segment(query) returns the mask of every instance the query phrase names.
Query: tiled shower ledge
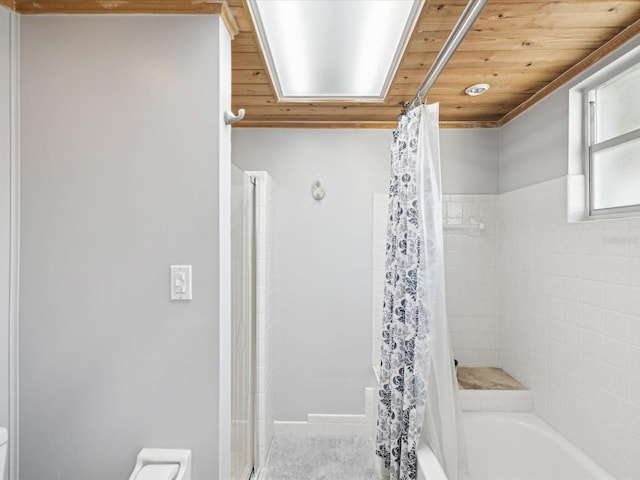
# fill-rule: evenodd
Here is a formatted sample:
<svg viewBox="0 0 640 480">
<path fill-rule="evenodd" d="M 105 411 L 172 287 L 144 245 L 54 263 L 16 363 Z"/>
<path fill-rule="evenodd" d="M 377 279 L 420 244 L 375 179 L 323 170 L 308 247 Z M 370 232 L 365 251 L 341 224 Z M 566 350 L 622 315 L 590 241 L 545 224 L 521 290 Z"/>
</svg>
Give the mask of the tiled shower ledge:
<svg viewBox="0 0 640 480">
<path fill-rule="evenodd" d="M 533 396 L 531 391 L 526 390 L 524 386 L 500 369 L 478 368 L 480 369 L 459 369 L 459 378 L 465 377 L 459 392 L 462 411 L 496 411 L 525 412 L 533 410 Z M 462 388 L 465 384 L 468 388 Z M 469 388 L 470 383 L 473 388 Z"/>
</svg>

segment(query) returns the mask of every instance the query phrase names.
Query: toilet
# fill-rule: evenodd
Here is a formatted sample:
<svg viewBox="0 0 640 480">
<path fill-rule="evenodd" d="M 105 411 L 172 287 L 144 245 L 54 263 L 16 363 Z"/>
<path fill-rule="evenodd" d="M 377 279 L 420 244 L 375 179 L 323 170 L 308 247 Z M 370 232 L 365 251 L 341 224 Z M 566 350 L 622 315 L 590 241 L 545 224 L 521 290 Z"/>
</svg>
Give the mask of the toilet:
<svg viewBox="0 0 640 480">
<path fill-rule="evenodd" d="M 143 448 L 138 454 L 135 466 L 129 480 L 191 480 L 191 450 L 177 449 L 167 449 Z"/>
<path fill-rule="evenodd" d="M 0 479 L 3 480 L 6 478 L 6 463 L 8 444 L 8 433 L 6 428 L 0 428 Z"/>
</svg>

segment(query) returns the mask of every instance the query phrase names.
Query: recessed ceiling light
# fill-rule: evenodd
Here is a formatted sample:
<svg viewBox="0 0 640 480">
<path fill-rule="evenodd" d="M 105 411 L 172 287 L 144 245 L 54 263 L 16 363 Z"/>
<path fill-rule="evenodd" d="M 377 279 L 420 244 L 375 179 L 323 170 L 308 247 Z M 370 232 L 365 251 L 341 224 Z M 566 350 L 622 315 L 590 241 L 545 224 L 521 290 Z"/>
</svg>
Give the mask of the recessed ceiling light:
<svg viewBox="0 0 640 480">
<path fill-rule="evenodd" d="M 248 0 L 249 5 L 270 74 L 279 98 L 287 100 L 310 100 L 351 99 L 377 101 L 384 99 L 425 0 L 378 0 L 374 1 L 348 0 Z"/>
<path fill-rule="evenodd" d="M 465 94 L 471 96 L 477 96 L 485 93 L 485 92 L 489 90 L 490 86 L 491 85 L 484 83 L 480 83 L 482 84 L 477 84 L 470 86 L 469 87 L 465 89 Z"/>
</svg>

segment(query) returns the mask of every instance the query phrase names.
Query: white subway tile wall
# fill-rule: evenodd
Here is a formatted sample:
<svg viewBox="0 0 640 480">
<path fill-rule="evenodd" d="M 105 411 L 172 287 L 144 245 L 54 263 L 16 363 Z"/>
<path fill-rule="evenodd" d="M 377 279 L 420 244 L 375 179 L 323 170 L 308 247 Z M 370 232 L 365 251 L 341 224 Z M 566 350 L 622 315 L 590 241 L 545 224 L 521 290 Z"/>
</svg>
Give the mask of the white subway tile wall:
<svg viewBox="0 0 640 480">
<path fill-rule="evenodd" d="M 499 196 L 491 194 L 479 195 L 443 195 L 443 211 L 446 281 L 447 311 L 454 355 L 461 365 L 481 367 L 497 366 L 499 358 L 499 341 L 497 319 L 497 240 L 496 236 L 498 205 Z M 481 222 L 485 225 L 483 230 L 472 230 L 447 228 L 447 225 L 469 225 Z"/>
<path fill-rule="evenodd" d="M 640 219 L 610 220 L 575 223 L 567 223 L 567 177 L 558 179 L 503 194 L 499 198 L 498 257 L 500 344 L 500 366 L 533 391 L 535 411 L 603 466 L 621 479 L 640 479 Z"/>
<path fill-rule="evenodd" d="M 482 221 L 487 226 L 483 232 L 445 229 L 445 255 L 448 316 L 455 356 L 466 366 L 499 366 L 526 385 L 533 393 L 535 411 L 604 467 L 621 479 L 640 479 L 640 218 L 573 223 L 567 221 L 568 216 L 567 187 L 570 176 L 498 195 L 443 195 L 443 215 L 445 224 L 454 225 Z M 380 327 L 384 269 L 384 250 L 386 226 L 386 195 L 374 197 L 373 258 L 373 343 L 374 365 L 379 361 Z"/>
</svg>

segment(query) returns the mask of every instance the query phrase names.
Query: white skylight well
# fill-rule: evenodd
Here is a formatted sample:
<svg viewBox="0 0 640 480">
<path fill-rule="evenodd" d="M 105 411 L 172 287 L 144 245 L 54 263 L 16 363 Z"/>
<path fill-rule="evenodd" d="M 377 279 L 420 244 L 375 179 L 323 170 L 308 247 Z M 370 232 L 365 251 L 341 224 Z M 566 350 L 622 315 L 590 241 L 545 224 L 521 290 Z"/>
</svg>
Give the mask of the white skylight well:
<svg viewBox="0 0 640 480">
<path fill-rule="evenodd" d="M 315 100 L 346 99 L 378 101 L 384 99 L 416 21 L 424 0 L 248 0 L 272 79 L 280 100 Z"/>
</svg>

